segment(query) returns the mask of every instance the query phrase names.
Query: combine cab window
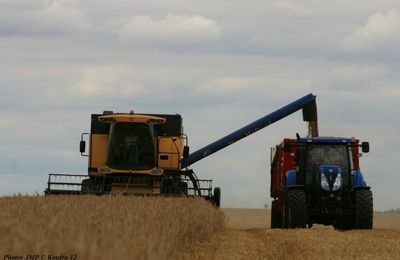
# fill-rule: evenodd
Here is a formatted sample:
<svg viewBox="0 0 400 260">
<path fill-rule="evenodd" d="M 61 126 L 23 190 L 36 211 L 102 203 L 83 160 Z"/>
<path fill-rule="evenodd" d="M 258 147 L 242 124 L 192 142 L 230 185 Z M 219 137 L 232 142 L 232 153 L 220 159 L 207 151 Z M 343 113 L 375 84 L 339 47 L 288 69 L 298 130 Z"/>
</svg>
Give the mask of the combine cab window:
<svg viewBox="0 0 400 260">
<path fill-rule="evenodd" d="M 118 123 L 112 125 L 110 131 L 108 162 L 109 167 L 121 170 L 141 170 L 150 169 L 155 166 L 155 150 L 152 126 L 142 123 Z"/>
<path fill-rule="evenodd" d="M 307 146 L 306 166 L 306 184 L 311 185 L 316 179 L 316 174 L 318 171 L 320 165 L 335 165 L 340 167 L 342 171 L 344 186 L 348 184 L 348 179 L 350 167 L 349 152 L 348 148 L 346 144 L 311 144 Z"/>
</svg>

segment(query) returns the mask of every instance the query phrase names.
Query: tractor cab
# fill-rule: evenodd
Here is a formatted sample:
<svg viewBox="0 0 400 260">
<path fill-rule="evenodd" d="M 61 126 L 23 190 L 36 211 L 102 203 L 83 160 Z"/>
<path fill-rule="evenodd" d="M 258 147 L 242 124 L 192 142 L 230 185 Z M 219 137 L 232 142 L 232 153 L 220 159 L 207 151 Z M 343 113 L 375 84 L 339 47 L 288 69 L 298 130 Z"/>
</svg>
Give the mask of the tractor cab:
<svg viewBox="0 0 400 260">
<path fill-rule="evenodd" d="M 350 174 L 354 164 L 353 161 L 352 144 L 354 144 L 354 140 L 350 139 L 331 139 L 311 138 L 313 139 L 300 140 L 298 149 L 299 157 L 299 170 L 304 180 L 304 184 L 309 187 L 313 187 L 319 189 L 329 192 L 335 192 L 339 191 L 343 188 L 348 188 L 350 181 Z"/>
</svg>

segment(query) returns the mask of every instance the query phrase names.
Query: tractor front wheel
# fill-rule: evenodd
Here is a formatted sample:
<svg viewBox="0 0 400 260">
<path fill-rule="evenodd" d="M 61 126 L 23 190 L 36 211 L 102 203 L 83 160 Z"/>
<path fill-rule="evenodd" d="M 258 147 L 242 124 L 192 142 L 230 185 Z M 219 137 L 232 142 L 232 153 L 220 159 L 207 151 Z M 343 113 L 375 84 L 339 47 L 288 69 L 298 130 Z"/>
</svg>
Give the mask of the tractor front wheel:
<svg viewBox="0 0 400 260">
<path fill-rule="evenodd" d="M 356 190 L 354 193 L 355 215 L 354 213 L 354 228 L 357 229 L 372 229 L 373 225 L 373 196 L 371 191 L 369 190 Z"/>
<path fill-rule="evenodd" d="M 285 213 L 287 213 L 287 227 L 290 228 L 306 228 L 307 223 L 306 200 L 306 195 L 304 190 L 289 190 L 287 194 L 287 209 Z"/>
</svg>

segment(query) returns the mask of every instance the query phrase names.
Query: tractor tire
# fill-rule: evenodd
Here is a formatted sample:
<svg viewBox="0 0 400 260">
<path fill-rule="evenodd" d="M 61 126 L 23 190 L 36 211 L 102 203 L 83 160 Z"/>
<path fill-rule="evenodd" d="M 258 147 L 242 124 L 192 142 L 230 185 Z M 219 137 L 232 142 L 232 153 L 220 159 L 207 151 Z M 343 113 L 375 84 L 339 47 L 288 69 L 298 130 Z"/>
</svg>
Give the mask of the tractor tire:
<svg viewBox="0 0 400 260">
<path fill-rule="evenodd" d="M 354 215 L 354 228 L 357 229 L 372 229 L 373 225 L 373 196 L 371 191 L 369 190 L 356 190 L 354 193 L 355 214 Z"/>
<path fill-rule="evenodd" d="M 287 195 L 288 195 L 287 201 L 288 203 L 288 207 L 287 211 L 288 215 L 287 217 L 288 223 L 288 228 L 306 228 L 307 222 L 306 198 L 306 195 L 304 190 L 289 190 Z"/>
<path fill-rule="evenodd" d="M 282 223 L 281 227 L 285 229 L 286 229 L 290 226 L 288 225 L 289 221 L 289 209 L 288 196 L 287 191 L 284 195 L 283 211 L 282 214 L 281 219 Z"/>
<path fill-rule="evenodd" d="M 216 187 L 215 189 L 214 187 L 214 193 L 212 197 L 212 203 L 213 203 L 215 207 L 219 208 L 220 207 L 221 193 L 221 189 L 220 187 Z"/>
<path fill-rule="evenodd" d="M 271 204 L 271 229 L 280 228 L 282 228 L 282 213 L 281 215 L 278 211 L 278 204 L 277 206 L 278 201 L 277 200 L 273 200 Z"/>
</svg>

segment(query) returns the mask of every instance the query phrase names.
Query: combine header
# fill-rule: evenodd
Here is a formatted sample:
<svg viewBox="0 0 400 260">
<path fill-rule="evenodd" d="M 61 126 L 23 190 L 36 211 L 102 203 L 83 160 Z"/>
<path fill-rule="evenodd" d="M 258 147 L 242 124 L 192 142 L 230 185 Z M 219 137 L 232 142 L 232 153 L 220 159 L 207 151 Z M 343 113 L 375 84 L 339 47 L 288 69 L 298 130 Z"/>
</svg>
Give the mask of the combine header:
<svg viewBox="0 0 400 260">
<path fill-rule="evenodd" d="M 190 154 L 186 136 L 183 132 L 182 117 L 178 115 L 162 114 L 137 114 L 132 111 L 128 113 L 114 113 L 106 110 L 103 114 L 91 114 L 91 132 L 82 134 L 80 145 L 81 154 L 88 157 L 88 175 L 50 174 L 45 194 L 123 194 L 173 196 L 199 196 L 211 201 L 216 207 L 220 205 L 221 191 L 218 187 L 212 190 L 212 180 L 200 180 L 189 166 L 232 144 L 301 109 L 303 110 L 303 120 L 310 122 L 310 129 L 315 131 L 317 117 L 315 95 L 309 94 L 281 108 Z M 89 140 L 88 146 L 85 140 Z"/>
</svg>

